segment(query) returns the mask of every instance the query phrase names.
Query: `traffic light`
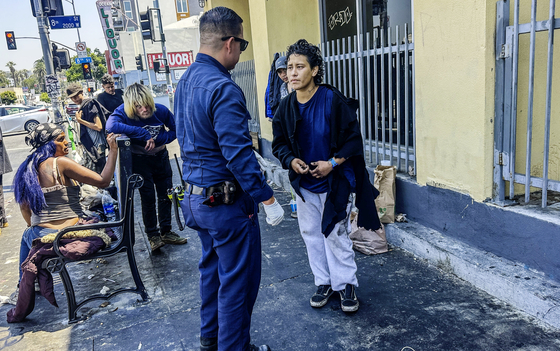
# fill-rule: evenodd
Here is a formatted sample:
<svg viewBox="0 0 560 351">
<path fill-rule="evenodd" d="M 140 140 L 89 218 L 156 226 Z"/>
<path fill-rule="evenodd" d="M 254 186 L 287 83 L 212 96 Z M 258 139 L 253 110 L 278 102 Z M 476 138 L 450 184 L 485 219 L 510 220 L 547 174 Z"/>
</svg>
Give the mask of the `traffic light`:
<svg viewBox="0 0 560 351">
<path fill-rule="evenodd" d="M 152 40 L 153 42 L 154 36 L 154 28 L 153 17 L 150 8 L 148 8 L 146 12 L 144 12 L 140 13 L 140 23 L 143 40 Z"/>
<path fill-rule="evenodd" d="M 63 16 L 64 14 L 62 0 L 38 0 L 39 6 L 41 6 L 42 11 L 44 16 Z M 37 18 L 37 12 L 35 8 L 35 1 L 31 0 L 32 15 Z"/>
<path fill-rule="evenodd" d="M 14 32 L 12 31 L 6 31 L 5 34 L 6 39 L 7 43 L 8 50 L 17 50 L 17 47 Z"/>
<path fill-rule="evenodd" d="M 142 59 L 142 55 L 140 54 L 136 56 L 135 55 L 136 66 L 137 70 L 144 71 L 143 63 Z"/>
<path fill-rule="evenodd" d="M 82 67 L 83 75 L 84 79 L 92 79 L 92 77 L 91 68 L 89 63 L 82 63 Z"/>
</svg>

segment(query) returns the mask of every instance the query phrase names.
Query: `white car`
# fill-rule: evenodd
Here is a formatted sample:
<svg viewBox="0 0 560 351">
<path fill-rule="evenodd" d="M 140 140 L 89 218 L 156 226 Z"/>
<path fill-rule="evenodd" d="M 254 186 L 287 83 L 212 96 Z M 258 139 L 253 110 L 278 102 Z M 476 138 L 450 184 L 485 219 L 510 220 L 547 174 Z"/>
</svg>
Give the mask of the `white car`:
<svg viewBox="0 0 560 351">
<path fill-rule="evenodd" d="M 29 132 L 35 129 L 37 125 L 51 121 L 47 108 L 43 107 L 39 107 L 18 105 L 5 105 L 0 107 L 0 125 L 3 134 L 12 132 L 25 131 Z"/>
</svg>

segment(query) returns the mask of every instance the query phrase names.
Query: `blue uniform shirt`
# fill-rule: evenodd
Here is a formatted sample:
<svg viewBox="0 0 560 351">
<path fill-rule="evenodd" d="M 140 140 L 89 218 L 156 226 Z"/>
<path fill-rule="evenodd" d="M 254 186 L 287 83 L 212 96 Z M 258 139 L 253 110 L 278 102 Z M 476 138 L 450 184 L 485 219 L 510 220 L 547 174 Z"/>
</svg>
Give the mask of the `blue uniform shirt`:
<svg viewBox="0 0 560 351">
<path fill-rule="evenodd" d="M 174 107 L 177 137 L 181 151 L 181 157 L 183 161 L 183 178 L 186 182 L 202 187 L 207 187 L 236 179 L 242 188 L 247 193 L 258 203 L 269 199 L 273 194 L 272 189 L 268 186 L 252 149 L 252 141 L 248 128 L 249 113 L 246 107 L 246 100 L 240 87 L 234 83 L 228 71 L 216 60 L 210 56 L 198 53 L 195 61 L 183 75 L 177 86 Z"/>
</svg>

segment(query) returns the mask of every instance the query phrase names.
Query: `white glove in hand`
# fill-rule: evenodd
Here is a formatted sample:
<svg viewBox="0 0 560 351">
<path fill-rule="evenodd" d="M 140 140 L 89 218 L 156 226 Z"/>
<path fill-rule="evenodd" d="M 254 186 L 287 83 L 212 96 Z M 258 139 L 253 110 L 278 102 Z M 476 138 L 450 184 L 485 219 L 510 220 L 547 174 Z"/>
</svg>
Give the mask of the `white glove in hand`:
<svg viewBox="0 0 560 351">
<path fill-rule="evenodd" d="M 284 218 L 284 211 L 283 209 L 276 199 L 275 199 L 274 203 L 270 205 L 263 204 L 266 215 L 266 220 L 269 225 L 275 226 L 279 224 Z"/>
</svg>

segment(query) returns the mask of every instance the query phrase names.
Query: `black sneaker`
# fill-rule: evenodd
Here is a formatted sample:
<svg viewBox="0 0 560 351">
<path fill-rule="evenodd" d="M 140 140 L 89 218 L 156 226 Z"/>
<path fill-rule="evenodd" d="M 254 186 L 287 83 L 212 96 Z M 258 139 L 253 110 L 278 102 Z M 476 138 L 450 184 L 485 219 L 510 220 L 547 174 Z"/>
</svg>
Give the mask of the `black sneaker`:
<svg viewBox="0 0 560 351">
<path fill-rule="evenodd" d="M 343 291 L 339 291 L 341 302 L 341 308 L 343 312 L 356 312 L 359 307 L 359 302 L 355 293 L 355 287 L 348 283 Z"/>
<path fill-rule="evenodd" d="M 201 336 L 200 339 L 200 350 L 203 351 L 217 351 L 217 338 L 206 338 Z"/>
<path fill-rule="evenodd" d="M 320 285 L 317 290 L 317 291 L 312 297 L 310 300 L 310 305 L 315 308 L 319 308 L 324 306 L 328 301 L 330 297 L 334 292 L 331 287 L 330 285 Z"/>
<path fill-rule="evenodd" d="M 162 240 L 162 238 L 158 235 L 154 235 L 156 236 L 150 237 L 148 238 L 150 243 L 151 251 L 154 252 L 164 246 L 165 244 Z"/>
<path fill-rule="evenodd" d="M 252 344 L 249 346 L 249 350 L 252 351 L 271 351 L 271 348 L 267 345 L 262 345 L 257 347 L 257 346 Z"/>
<path fill-rule="evenodd" d="M 179 236 L 179 235 L 172 231 L 166 233 L 161 235 L 161 237 L 162 241 L 166 244 L 179 245 L 186 244 L 187 242 L 187 238 L 183 238 Z"/>
</svg>

